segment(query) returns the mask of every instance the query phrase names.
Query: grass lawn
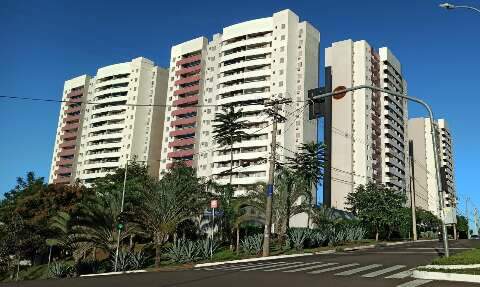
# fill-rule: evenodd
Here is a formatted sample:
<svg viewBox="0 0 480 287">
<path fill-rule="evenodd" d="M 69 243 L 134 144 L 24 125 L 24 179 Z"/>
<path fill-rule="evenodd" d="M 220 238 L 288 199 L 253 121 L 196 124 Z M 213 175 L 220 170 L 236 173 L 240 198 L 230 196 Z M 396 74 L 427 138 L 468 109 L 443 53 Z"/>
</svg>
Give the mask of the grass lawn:
<svg viewBox="0 0 480 287">
<path fill-rule="evenodd" d="M 438 258 L 434 260 L 433 260 L 432 264 L 437 265 L 461 265 L 476 264 L 480 264 L 480 248 L 470 250 L 459 253 L 451 256 L 447 258 L 446 257 Z"/>
<path fill-rule="evenodd" d="M 447 273 L 464 274 L 476 275 L 480 275 L 480 268 L 464 269 L 434 269 L 421 268 L 417 269 L 420 271 L 435 272 Z"/>
</svg>

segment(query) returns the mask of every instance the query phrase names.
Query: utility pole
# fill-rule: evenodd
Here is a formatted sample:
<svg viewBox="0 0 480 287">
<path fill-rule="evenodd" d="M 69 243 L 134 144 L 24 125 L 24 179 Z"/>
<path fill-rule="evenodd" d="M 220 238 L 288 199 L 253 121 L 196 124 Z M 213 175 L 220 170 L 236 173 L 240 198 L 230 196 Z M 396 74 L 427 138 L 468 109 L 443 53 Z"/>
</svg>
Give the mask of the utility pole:
<svg viewBox="0 0 480 287">
<path fill-rule="evenodd" d="M 478 236 L 479 224 L 478 209 L 476 208 L 474 208 L 474 222 L 475 226 L 474 233 L 475 234 Z"/>
<path fill-rule="evenodd" d="M 270 242 L 271 229 L 272 213 L 273 193 L 274 189 L 274 184 L 276 153 L 276 147 L 277 123 L 285 121 L 285 117 L 279 114 L 279 104 L 288 103 L 292 100 L 284 99 L 279 99 L 273 100 L 264 105 L 273 107 L 266 110 L 268 114 L 272 117 L 273 125 L 272 131 L 271 148 L 271 154 L 269 166 L 269 173 L 266 191 L 266 203 L 264 235 L 262 256 L 264 257 L 269 256 Z"/>
<path fill-rule="evenodd" d="M 413 143 L 410 141 L 410 171 L 410 189 L 411 207 L 412 221 L 413 241 L 417 241 L 418 237 L 417 238 L 416 217 L 416 213 L 415 194 L 414 173 L 414 164 L 412 148 L 413 148 Z"/>
<path fill-rule="evenodd" d="M 470 231 L 469 222 L 469 218 L 468 201 L 471 199 L 468 197 L 466 197 L 465 204 L 465 210 L 466 208 L 465 214 L 467 222 L 467 239 L 470 239 L 471 238 Z"/>
</svg>

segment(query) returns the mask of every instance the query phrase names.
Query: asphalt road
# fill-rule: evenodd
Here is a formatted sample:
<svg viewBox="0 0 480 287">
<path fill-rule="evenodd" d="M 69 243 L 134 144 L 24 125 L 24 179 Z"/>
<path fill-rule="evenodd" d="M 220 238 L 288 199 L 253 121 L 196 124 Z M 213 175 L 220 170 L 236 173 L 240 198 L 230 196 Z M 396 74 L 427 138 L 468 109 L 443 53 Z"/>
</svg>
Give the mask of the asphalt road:
<svg viewBox="0 0 480 287">
<path fill-rule="evenodd" d="M 228 286 L 239 287 L 273 286 L 278 287 L 284 286 L 293 287 L 307 286 L 352 287 L 358 286 L 367 287 L 414 287 L 418 286 L 427 287 L 437 287 L 480 286 L 475 284 L 455 282 L 420 280 L 412 278 L 409 270 L 417 266 L 427 264 L 441 253 L 443 245 L 439 242 L 425 242 L 419 243 L 371 249 L 360 251 L 345 252 L 323 255 L 308 256 L 277 260 L 239 264 L 222 265 L 209 268 L 198 268 L 190 270 L 155 272 L 58 280 L 27 281 L 3 286 L 75 287 L 80 286 L 94 287 L 107 286 L 125 287 L 130 286 L 138 287 L 149 286 L 161 287 L 180 286 L 224 287 Z M 450 241 L 451 252 L 454 253 L 474 247 L 480 247 L 480 240 Z"/>
</svg>

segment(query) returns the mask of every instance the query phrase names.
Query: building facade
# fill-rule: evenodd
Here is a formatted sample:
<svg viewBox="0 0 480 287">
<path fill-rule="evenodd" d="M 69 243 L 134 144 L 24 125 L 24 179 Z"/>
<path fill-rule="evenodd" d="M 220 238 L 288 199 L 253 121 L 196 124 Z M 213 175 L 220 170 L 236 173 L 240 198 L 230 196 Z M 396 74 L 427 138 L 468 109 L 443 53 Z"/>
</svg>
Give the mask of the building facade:
<svg viewBox="0 0 480 287">
<path fill-rule="evenodd" d="M 324 119 L 324 141 L 327 147 L 327 166 L 323 183 L 324 195 L 323 204 L 342 210 L 346 209 L 345 200 L 347 195 L 359 185 L 371 181 L 384 184 L 389 187 L 406 193 L 408 178 L 408 145 L 407 130 L 408 112 L 406 100 L 388 94 L 366 89 L 361 89 L 328 99 L 323 102 L 322 112 Z M 400 62 L 387 47 L 376 50 L 365 41 L 358 41 L 346 40 L 334 43 L 325 50 L 326 91 L 337 91 L 343 88 L 347 88 L 363 85 L 370 85 L 400 93 L 406 93 L 406 83 L 403 79 Z"/>
<path fill-rule="evenodd" d="M 158 176 L 163 126 L 163 120 L 165 112 L 166 86 L 168 72 L 154 65 L 153 61 L 143 58 L 136 58 L 129 62 L 111 65 L 99 69 L 94 77 L 84 76 L 67 81 L 65 85 L 67 92 L 74 81 L 76 87 L 78 79 L 85 79 L 81 91 L 81 97 L 74 104 L 66 103 L 62 104 L 59 123 L 59 130 L 55 144 L 50 181 L 55 183 L 55 172 L 60 169 L 57 156 L 69 155 L 73 152 L 66 153 L 64 138 L 70 141 L 73 137 L 72 131 L 77 128 L 75 138 L 75 152 L 72 158 L 72 165 L 68 183 L 72 183 L 77 180 L 88 185 L 97 178 L 102 177 L 120 167 L 124 167 L 128 160 L 134 160 L 145 163 L 148 167 L 151 175 Z M 72 126 L 60 127 L 63 123 L 64 114 L 70 115 L 73 108 L 78 111 L 79 122 Z M 63 92 L 67 97 L 72 94 Z"/>
<path fill-rule="evenodd" d="M 412 190 L 415 195 L 415 205 L 420 208 L 430 211 L 437 216 L 440 217 L 438 185 L 437 178 L 437 169 L 435 165 L 434 150 L 431 125 L 429 118 L 415 118 L 408 121 L 408 131 L 410 143 L 411 181 Z M 456 199 L 454 175 L 454 171 L 451 135 L 445 120 L 441 119 L 433 123 L 437 129 L 437 149 L 439 153 L 440 161 L 440 179 L 443 193 L 445 197 L 445 207 L 456 207 Z"/>
<path fill-rule="evenodd" d="M 166 113 L 161 165 L 159 170 L 164 171 L 178 161 L 182 161 L 196 169 L 199 176 L 211 178 L 222 184 L 229 181 L 230 175 L 223 172 L 230 170 L 230 149 L 218 146 L 213 137 L 213 126 L 216 113 L 222 112 L 222 107 L 234 106 L 237 110 L 241 109 L 244 116 L 241 120 L 249 121 L 246 131 L 250 136 L 233 146 L 234 157 L 232 183 L 238 192 L 242 192 L 254 183 L 267 181 L 269 169 L 268 161 L 272 129 L 271 120 L 265 112 L 265 102 L 279 97 L 292 100 L 291 104 L 284 106 L 282 112 L 289 120 L 278 125 L 277 140 L 278 146 L 278 159 L 282 160 L 303 143 L 316 141 L 316 121 L 308 121 L 308 112 L 306 108 L 307 90 L 318 87 L 318 64 L 319 32 L 307 22 L 300 22 L 298 16 L 288 9 L 274 14 L 270 17 L 252 20 L 226 27 L 210 41 L 202 37 L 174 46 L 172 51 L 167 104 L 173 105 L 172 109 Z"/>
</svg>

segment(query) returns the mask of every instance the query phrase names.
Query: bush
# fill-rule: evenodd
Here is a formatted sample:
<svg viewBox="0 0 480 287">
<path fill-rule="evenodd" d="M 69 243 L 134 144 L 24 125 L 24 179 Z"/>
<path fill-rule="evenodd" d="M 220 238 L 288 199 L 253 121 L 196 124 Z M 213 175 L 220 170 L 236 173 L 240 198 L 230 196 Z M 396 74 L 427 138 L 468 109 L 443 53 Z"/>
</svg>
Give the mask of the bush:
<svg viewBox="0 0 480 287">
<path fill-rule="evenodd" d="M 311 237 L 311 233 L 309 229 L 305 228 L 290 228 L 287 232 L 288 239 L 290 246 L 293 246 L 296 250 L 300 250 L 304 249 L 305 241 Z"/>
<path fill-rule="evenodd" d="M 74 270 L 72 266 L 63 262 L 54 262 L 50 264 L 48 271 L 48 277 L 51 278 L 65 278 L 73 276 L 73 272 Z"/>
<path fill-rule="evenodd" d="M 256 255 L 259 254 L 262 249 L 263 239 L 263 234 L 256 234 L 258 235 L 254 235 L 246 237 L 242 240 L 241 241 L 241 247 L 244 252 L 248 254 Z"/>
<path fill-rule="evenodd" d="M 87 260 L 82 260 L 76 263 L 75 265 L 76 273 L 79 275 L 97 273 L 99 272 L 101 265 L 99 261 L 92 259 L 85 259 Z"/>
<path fill-rule="evenodd" d="M 322 229 L 324 230 L 317 229 L 311 230 L 309 238 L 310 247 L 320 247 L 326 244 L 328 241 L 330 230 L 330 228 L 326 229 Z"/>
<path fill-rule="evenodd" d="M 432 231 L 426 231 L 424 232 L 420 232 L 420 238 L 427 239 L 438 239 L 438 234 Z"/>
<path fill-rule="evenodd" d="M 203 240 L 197 241 L 197 245 L 199 249 L 199 255 L 201 259 L 206 259 L 210 258 L 211 253 L 215 253 L 219 246 L 218 242 L 213 240 L 209 238 Z"/>
<path fill-rule="evenodd" d="M 171 260 L 177 263 L 183 263 L 192 262 L 199 259 L 200 249 L 195 241 L 180 239 L 175 241 L 169 249 L 167 253 Z"/>
<path fill-rule="evenodd" d="M 138 270 L 143 268 L 147 266 L 148 256 L 142 251 L 144 250 L 141 250 L 137 252 L 129 252 L 128 261 L 128 266 L 129 270 Z"/>
</svg>

